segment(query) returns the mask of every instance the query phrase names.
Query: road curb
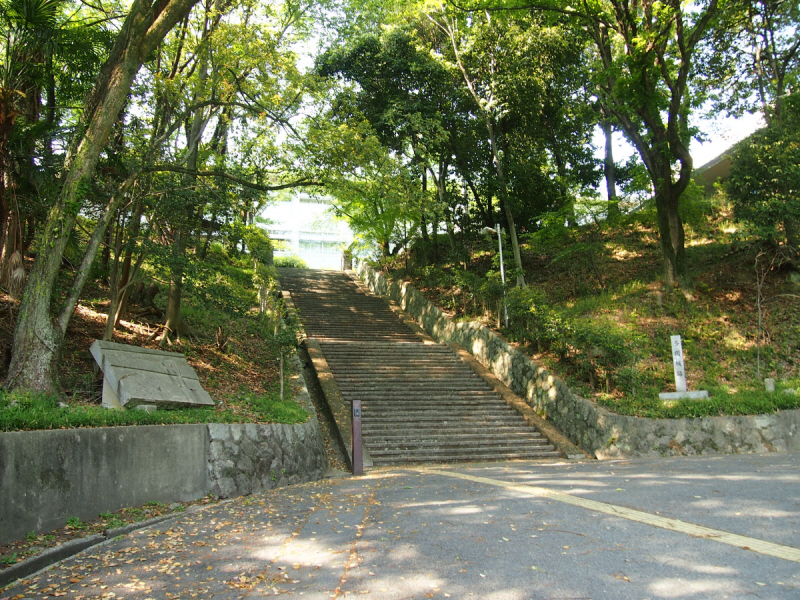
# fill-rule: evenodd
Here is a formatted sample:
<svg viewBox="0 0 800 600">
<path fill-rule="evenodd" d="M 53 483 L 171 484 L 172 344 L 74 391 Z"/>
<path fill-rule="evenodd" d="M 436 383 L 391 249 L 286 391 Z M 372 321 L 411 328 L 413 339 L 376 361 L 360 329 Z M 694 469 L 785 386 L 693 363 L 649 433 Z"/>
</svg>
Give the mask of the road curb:
<svg viewBox="0 0 800 600">
<path fill-rule="evenodd" d="M 102 533 L 68 541 L 61 545 L 45 549 L 41 553 L 0 571 L 0 589 L 13 587 L 21 579 L 35 574 L 65 559 L 73 556 L 91 547 L 144 528 L 166 521 L 178 518 L 190 512 L 199 512 L 200 508 L 173 514 L 154 517 L 145 521 L 137 522 L 120 527 L 106 530 Z"/>
</svg>

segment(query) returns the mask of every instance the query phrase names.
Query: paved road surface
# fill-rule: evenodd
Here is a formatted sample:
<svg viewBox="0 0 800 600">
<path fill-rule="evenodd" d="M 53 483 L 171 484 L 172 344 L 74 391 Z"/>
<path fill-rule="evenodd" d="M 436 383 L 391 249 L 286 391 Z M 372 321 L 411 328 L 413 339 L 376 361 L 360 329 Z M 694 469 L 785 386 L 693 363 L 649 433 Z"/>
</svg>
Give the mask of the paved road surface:
<svg viewBox="0 0 800 600">
<path fill-rule="evenodd" d="M 395 468 L 374 472 L 364 477 L 329 480 L 235 500 L 95 547 L 0 595 L 4 597 L 39 598 L 44 595 L 83 598 L 260 598 L 281 595 L 314 599 L 356 596 L 396 600 L 414 598 L 551 599 L 800 598 L 800 454 L 774 454 L 595 462 L 518 462 L 424 469 Z"/>
</svg>

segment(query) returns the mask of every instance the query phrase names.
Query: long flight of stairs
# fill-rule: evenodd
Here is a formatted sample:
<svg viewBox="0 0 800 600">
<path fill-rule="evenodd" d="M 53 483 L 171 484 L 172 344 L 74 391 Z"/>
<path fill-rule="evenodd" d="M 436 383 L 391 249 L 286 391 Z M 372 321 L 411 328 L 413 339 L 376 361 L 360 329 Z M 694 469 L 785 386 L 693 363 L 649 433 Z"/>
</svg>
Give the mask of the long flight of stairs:
<svg viewBox="0 0 800 600">
<path fill-rule="evenodd" d="M 523 459 L 563 456 L 546 439 L 501 398 L 487 382 L 445 345 L 428 342 L 410 330 L 380 298 L 368 294 L 346 273 L 295 269 L 280 269 L 282 287 L 290 293 L 308 337 L 317 339 L 344 400 L 361 399 L 364 442 L 374 465 L 392 465 L 416 462 L 442 462 Z"/>
</svg>

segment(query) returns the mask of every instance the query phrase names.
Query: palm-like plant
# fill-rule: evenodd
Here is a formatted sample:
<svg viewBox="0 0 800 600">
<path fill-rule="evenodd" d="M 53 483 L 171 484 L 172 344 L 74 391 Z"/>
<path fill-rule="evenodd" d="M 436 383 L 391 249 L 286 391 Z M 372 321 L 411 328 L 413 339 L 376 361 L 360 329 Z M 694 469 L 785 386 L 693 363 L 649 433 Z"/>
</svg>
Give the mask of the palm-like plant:
<svg viewBox="0 0 800 600">
<path fill-rule="evenodd" d="M 32 121 L 38 118 L 39 98 L 48 57 L 51 53 L 58 28 L 59 7 L 64 0 L 2 0 L 0 4 L 0 103 L 0 272 L 7 281 L 11 271 L 5 268 L 10 256 L 20 248 L 21 234 L 19 210 L 13 194 L 7 194 L 6 186 L 10 178 L 9 140 L 19 117 L 25 114 Z"/>
</svg>

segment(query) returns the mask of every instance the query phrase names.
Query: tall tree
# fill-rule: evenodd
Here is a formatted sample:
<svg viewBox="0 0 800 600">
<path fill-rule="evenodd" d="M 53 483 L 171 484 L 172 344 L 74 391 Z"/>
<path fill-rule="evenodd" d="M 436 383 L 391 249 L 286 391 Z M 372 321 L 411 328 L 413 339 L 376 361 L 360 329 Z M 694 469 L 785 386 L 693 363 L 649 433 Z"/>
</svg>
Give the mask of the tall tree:
<svg viewBox="0 0 800 600">
<path fill-rule="evenodd" d="M 569 17 L 576 26 L 582 27 L 593 42 L 595 60 L 591 68 L 593 83 L 604 109 L 615 121 L 638 151 L 647 169 L 654 191 L 665 281 L 670 284 L 676 283 L 687 290 L 693 286 L 684 244 L 685 233 L 679 211 L 681 196 L 691 181 L 693 166 L 689 145 L 693 132 L 688 121 L 692 111 L 707 97 L 707 88 L 692 85 L 692 77 L 696 75 L 698 47 L 709 37 L 720 11 L 718 0 L 702 0 L 688 5 L 678 1 L 644 0 L 632 3 L 625 0 L 602 0 L 577 6 L 560 0 L 550 0 L 531 5 L 524 1 L 494 2 L 488 7 L 482 2 L 479 10 L 503 13 L 510 11 L 548 12 Z M 473 11 L 468 5 L 461 10 Z"/>
<path fill-rule="evenodd" d="M 573 204 L 575 190 L 594 182 L 596 175 L 589 137 L 593 117 L 590 109 L 576 100 L 582 95 L 586 75 L 582 67 L 582 50 L 586 42 L 554 19 L 547 19 L 528 14 L 513 16 L 478 10 L 468 14 L 443 8 L 425 13 L 428 23 L 444 37 L 439 54 L 461 74 L 461 85 L 472 98 L 476 117 L 484 128 L 494 172 L 495 191 L 509 231 L 516 270 L 517 285 L 525 285 L 517 230 L 519 222 L 534 228 L 542 213 Z"/>
<path fill-rule="evenodd" d="M 689 145 L 693 132 L 689 124 L 690 111 L 704 98 L 704 92 L 691 86 L 697 48 L 707 35 L 718 10 L 718 0 L 705 0 L 689 6 L 679 2 L 662 3 L 649 0 L 633 4 L 619 0 L 607 0 L 585 9 L 560 8 L 583 24 L 592 37 L 599 60 L 594 69 L 594 79 L 601 103 L 637 149 L 648 171 L 654 190 L 665 280 L 690 290 L 693 286 L 684 243 L 685 234 L 679 210 L 681 196 L 691 181 L 693 166 Z"/>
<path fill-rule="evenodd" d="M 87 97 L 81 117 L 65 158 L 61 188 L 55 205 L 51 210 L 40 239 L 41 248 L 29 277 L 21 303 L 15 331 L 11 364 L 4 384 L 8 389 L 24 388 L 57 393 L 57 364 L 67 327 L 74 308 L 74 303 L 64 302 L 54 320 L 50 311 L 54 288 L 64 250 L 86 195 L 86 191 L 101 152 L 108 139 L 115 121 L 125 102 L 133 81 L 142 64 L 177 22 L 186 16 L 196 0 L 164 0 L 152 5 L 146 0 L 134 0 L 113 46 L 109 57 L 100 72 L 92 92 Z"/>
<path fill-rule="evenodd" d="M 714 110 L 724 109 L 736 114 L 760 111 L 768 124 L 776 123 L 780 125 L 784 97 L 791 91 L 795 91 L 800 77 L 800 38 L 797 31 L 800 26 L 800 6 L 797 2 L 784 0 L 743 0 L 722 5 L 719 24 L 700 47 L 701 68 L 699 74 L 714 91 Z"/>
</svg>

